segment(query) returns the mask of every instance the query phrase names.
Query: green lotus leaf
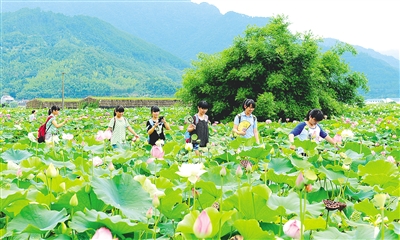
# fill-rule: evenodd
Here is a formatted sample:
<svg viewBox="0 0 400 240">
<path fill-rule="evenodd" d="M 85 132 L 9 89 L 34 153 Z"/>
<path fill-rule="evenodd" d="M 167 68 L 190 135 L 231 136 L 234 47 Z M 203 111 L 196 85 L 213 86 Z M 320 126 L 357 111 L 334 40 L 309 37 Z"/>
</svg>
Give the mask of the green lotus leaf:
<svg viewBox="0 0 400 240">
<path fill-rule="evenodd" d="M 8 149 L 8 150 L 2 153 L 1 156 L 4 160 L 8 161 L 12 161 L 16 163 L 20 163 L 19 162 L 32 156 L 32 155 L 33 154 L 26 150 L 20 150 Z"/>
<path fill-rule="evenodd" d="M 299 211 L 300 207 L 300 199 L 297 193 L 291 191 L 287 197 L 279 197 L 278 195 L 274 194 L 271 195 L 267 203 L 268 206 L 273 210 L 278 210 L 280 211 L 280 215 L 286 215 L 294 213 L 295 214 L 299 216 L 300 215 Z M 312 216 L 316 217 L 320 215 L 324 210 L 325 206 L 322 202 L 318 202 L 320 203 L 308 204 L 307 205 L 306 211 L 309 212 Z M 283 207 L 284 211 L 285 209 L 285 212 L 281 212 Z"/>
<path fill-rule="evenodd" d="M 270 153 L 270 149 L 271 151 L 272 146 L 266 146 L 266 149 L 259 147 L 254 147 L 248 150 L 242 151 L 239 154 L 239 156 L 246 157 L 250 157 L 254 159 L 254 160 L 259 159 L 265 159 Z"/>
<path fill-rule="evenodd" d="M 268 164 L 269 171 L 272 169 L 274 172 L 279 173 L 287 173 L 293 170 L 293 166 L 290 160 L 286 158 L 276 158 L 274 156 Z"/>
<path fill-rule="evenodd" d="M 354 232 L 347 232 L 345 233 L 341 232 L 336 228 L 332 227 L 328 227 L 328 229 L 326 230 L 313 233 L 313 238 L 316 239 L 320 240 L 333 239 L 345 240 L 346 239 L 354 239 Z"/>
<path fill-rule="evenodd" d="M 363 176 L 367 174 L 384 174 L 387 176 L 396 175 L 400 174 L 398 169 L 394 164 L 384 160 L 375 160 L 377 161 L 372 161 L 368 162 L 365 166 L 359 165 L 358 170 L 359 168 L 359 173 L 358 171 L 359 176 Z"/>
<path fill-rule="evenodd" d="M 59 223 L 68 220 L 67 212 L 64 208 L 60 211 L 56 211 L 48 210 L 45 206 L 37 204 L 30 204 L 23 208 L 19 214 L 15 218 L 11 220 L 7 228 L 8 231 L 12 231 L 30 233 L 35 233 L 42 234 L 54 229 Z"/>
<path fill-rule="evenodd" d="M 380 213 L 375 207 L 373 203 L 368 200 L 370 199 L 364 199 L 364 200 L 358 203 L 354 204 L 354 207 L 355 209 L 364 213 L 367 215 L 372 216 L 374 216 Z"/>
<path fill-rule="evenodd" d="M 136 153 L 128 150 L 129 151 L 124 151 L 118 154 L 116 154 L 108 158 L 115 164 L 123 164 L 127 162 L 132 160 L 133 156 L 137 154 Z"/>
<path fill-rule="evenodd" d="M 242 219 L 240 219 L 235 221 L 233 225 L 234 225 L 240 234 L 243 238 L 244 239 L 274 239 L 275 237 L 276 236 L 272 233 L 268 232 L 262 230 L 259 224 L 259 222 L 253 219 L 248 220 Z"/>
<path fill-rule="evenodd" d="M 296 167 L 298 169 L 308 169 L 314 166 L 309 162 L 302 159 L 301 160 L 297 160 L 292 158 L 291 161 L 292 165 Z"/>
<path fill-rule="evenodd" d="M 361 144 L 357 142 L 347 142 L 344 149 L 340 151 L 346 150 L 345 152 L 347 156 L 351 158 L 353 160 L 358 160 L 363 157 L 361 156 L 366 156 L 371 154 L 371 151 L 369 147 L 364 144 Z"/>
<path fill-rule="evenodd" d="M 326 220 L 324 219 L 320 216 L 317 217 L 319 218 L 309 218 L 305 219 L 304 225 L 305 229 L 306 230 L 310 230 L 325 229 L 326 227 Z"/>
<path fill-rule="evenodd" d="M 345 190 L 345 194 L 352 197 L 353 198 L 357 200 L 359 200 L 373 197 L 375 194 L 375 193 L 372 189 L 367 191 L 361 190 L 357 192 L 352 191 L 350 188 L 346 188 Z"/>
<path fill-rule="evenodd" d="M 123 234 L 130 233 L 137 231 L 150 231 L 147 224 L 141 222 L 135 223 L 128 219 L 123 219 L 120 215 L 114 216 L 110 216 L 105 213 L 94 210 L 85 209 L 83 212 L 79 211 L 75 213 L 70 223 L 70 227 L 78 232 L 84 232 L 88 230 L 92 230 L 95 231 L 101 227 L 105 227 L 109 229 L 114 234 L 118 234 L 121 238 Z"/>
<path fill-rule="evenodd" d="M 332 180 L 337 180 L 341 178 L 344 179 L 348 178 L 342 173 L 341 173 L 334 171 L 329 170 L 322 166 L 321 165 L 318 169 L 319 172 L 324 173 L 327 179 Z"/>
<path fill-rule="evenodd" d="M 394 233 L 398 234 L 399 236 L 400 234 L 400 223 L 398 222 L 393 222 L 389 224 L 388 227 L 390 229 L 394 231 Z"/>
<path fill-rule="evenodd" d="M 6 208 L 12 205 L 16 202 L 20 200 L 26 200 L 27 192 L 28 191 L 22 191 L 14 185 L 11 185 L 10 189 L 6 189 L 2 188 L 0 190 L 0 195 L 1 199 L 0 210 L 1 212 L 5 211 Z"/>
<path fill-rule="evenodd" d="M 297 176 L 291 176 L 287 174 L 275 174 L 274 169 L 269 169 L 267 173 L 267 179 L 273 182 L 278 183 L 283 183 L 287 184 L 291 186 L 294 186 Z"/>
<path fill-rule="evenodd" d="M 179 189 L 174 190 L 171 188 L 165 190 L 165 192 L 166 196 L 161 199 L 161 204 L 158 209 L 163 214 L 170 219 L 179 220 L 181 220 L 183 215 L 184 214 L 188 212 L 189 208 L 185 203 L 182 203 L 182 191 L 183 190 Z"/>
<path fill-rule="evenodd" d="M 93 178 L 92 186 L 94 191 L 99 199 L 112 206 L 119 209 L 128 217 L 135 220 L 145 220 L 146 218 L 145 214 L 150 207 L 152 207 L 152 200 L 147 192 L 143 190 L 143 189 L 140 183 L 134 180 L 132 176 L 128 174 L 123 174 L 115 176 L 113 179 Z"/>
<path fill-rule="evenodd" d="M 230 204 L 236 208 L 241 214 L 244 219 L 254 219 L 266 222 L 271 222 L 275 221 L 277 216 L 277 212 L 273 210 L 266 204 L 268 202 L 264 198 L 253 191 L 251 187 L 245 186 L 237 190 L 235 194 L 226 199 L 227 204 Z M 265 195 L 265 191 L 263 191 L 262 195 Z"/>
</svg>

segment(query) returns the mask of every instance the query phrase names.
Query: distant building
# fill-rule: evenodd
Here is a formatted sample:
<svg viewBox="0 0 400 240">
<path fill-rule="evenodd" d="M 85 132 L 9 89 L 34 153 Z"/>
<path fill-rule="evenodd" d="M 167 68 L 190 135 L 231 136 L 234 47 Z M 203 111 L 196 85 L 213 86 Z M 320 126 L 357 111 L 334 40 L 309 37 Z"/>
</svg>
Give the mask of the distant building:
<svg viewBox="0 0 400 240">
<path fill-rule="evenodd" d="M 1 105 L 6 104 L 10 104 L 10 103 L 15 101 L 14 98 L 8 95 L 5 95 L 1 97 Z"/>
<path fill-rule="evenodd" d="M 384 98 L 380 99 L 366 99 L 365 102 L 366 104 L 370 104 L 387 103 L 394 102 L 398 104 L 400 104 L 400 98 Z"/>
</svg>

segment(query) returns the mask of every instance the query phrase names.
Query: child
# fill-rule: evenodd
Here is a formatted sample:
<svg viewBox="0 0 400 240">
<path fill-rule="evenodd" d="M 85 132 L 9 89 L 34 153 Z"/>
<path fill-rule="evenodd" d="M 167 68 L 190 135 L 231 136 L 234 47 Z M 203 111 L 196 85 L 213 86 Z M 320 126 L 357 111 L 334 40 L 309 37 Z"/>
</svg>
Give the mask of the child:
<svg viewBox="0 0 400 240">
<path fill-rule="evenodd" d="M 294 150 L 297 148 L 293 145 L 295 136 L 298 136 L 301 141 L 308 139 L 311 140 L 315 140 L 318 144 L 319 140 L 319 137 L 323 138 L 330 143 L 335 145 L 337 143 L 317 124 L 325 118 L 321 110 L 317 109 L 313 109 L 308 112 L 306 116 L 306 121 L 300 123 L 289 133 L 288 137 L 291 144 L 290 149 Z M 300 154 L 303 154 L 303 149 L 301 147 L 296 151 Z"/>
<path fill-rule="evenodd" d="M 259 135 L 257 127 L 257 118 L 251 113 L 255 110 L 256 105 L 253 99 L 246 99 L 243 103 L 242 108 L 243 106 L 243 112 L 235 116 L 234 121 L 234 125 L 233 130 L 234 134 L 240 135 L 241 136 L 245 138 L 248 138 L 255 137 L 256 143 L 259 144 Z M 246 125 L 246 127 L 242 128 L 242 125 Z"/>
<path fill-rule="evenodd" d="M 58 131 L 58 129 L 67 123 L 68 119 L 66 119 L 61 123 L 57 123 L 56 118 L 59 115 L 60 107 L 54 105 L 49 109 L 48 114 L 50 119 L 47 121 L 46 128 L 45 140 L 48 141 L 52 141 L 53 134 L 54 135 L 56 135 Z"/>
<path fill-rule="evenodd" d="M 148 143 L 153 146 L 155 145 L 157 140 L 162 139 L 160 140 L 165 140 L 165 136 L 163 131 L 164 129 L 169 130 L 171 129 L 169 124 L 163 116 L 159 117 L 160 111 L 160 110 L 158 106 L 152 106 L 151 109 L 152 118 L 151 119 L 147 121 L 146 126 L 149 137 L 148 139 Z"/>
<path fill-rule="evenodd" d="M 112 131 L 111 143 L 114 148 L 116 147 L 118 143 L 123 143 L 125 142 L 126 134 L 126 129 L 127 129 L 136 137 L 131 141 L 136 141 L 139 137 L 132 128 L 128 122 L 123 116 L 124 112 L 124 108 L 121 106 L 117 106 L 114 111 L 114 118 L 111 119 L 108 126 L 108 130 Z"/>
<path fill-rule="evenodd" d="M 207 102 L 205 101 L 200 101 L 197 106 L 198 109 L 198 113 L 193 116 L 193 123 L 188 126 L 187 130 L 191 136 L 195 133 L 200 141 L 199 143 L 193 143 L 193 149 L 196 153 L 196 155 L 199 155 L 199 146 L 202 147 L 206 147 L 207 144 L 209 140 L 208 118 L 206 114 L 208 110 L 209 106 Z"/>
<path fill-rule="evenodd" d="M 36 120 L 36 110 L 32 110 L 31 114 L 32 113 L 33 114 L 29 115 L 29 122 L 34 122 L 32 121 Z"/>
</svg>

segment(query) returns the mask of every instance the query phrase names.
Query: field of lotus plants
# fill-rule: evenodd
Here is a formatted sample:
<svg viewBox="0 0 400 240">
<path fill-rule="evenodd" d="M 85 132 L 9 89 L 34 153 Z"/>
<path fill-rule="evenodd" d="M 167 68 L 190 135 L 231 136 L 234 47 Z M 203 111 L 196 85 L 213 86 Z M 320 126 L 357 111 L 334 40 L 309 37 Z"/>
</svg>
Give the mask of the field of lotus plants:
<svg viewBox="0 0 400 240">
<path fill-rule="evenodd" d="M 318 144 L 313 141 L 295 141 L 295 145 L 303 148 L 306 155 L 299 155 L 289 148 L 288 135 L 300 119 L 287 119 L 283 121 L 269 120 L 259 122 L 260 142 L 259 146 L 253 139 L 231 138 L 233 122 L 223 123 L 216 122 L 210 123 L 210 141 L 198 157 L 185 142 L 184 134 L 187 124 L 184 120 L 190 109 L 182 107 L 161 108 L 161 113 L 170 124 L 171 130 L 166 131 L 165 145 L 152 147 L 147 144 L 146 121 L 151 117 L 149 108 L 127 108 L 124 115 L 141 138 L 131 142 L 132 135 L 128 135 L 128 142 L 113 149 L 104 132 L 112 116 L 113 109 L 90 109 L 62 110 L 58 119 L 71 118 L 69 122 L 59 129 L 59 135 L 50 142 L 38 144 L 36 140 L 37 130 L 46 120 L 47 110 L 38 110 L 37 121 L 28 122 L 29 109 L 0 109 L 0 147 L 1 185 L 0 238 L 9 239 L 253 239 L 399 239 L 400 229 L 400 186 L 399 175 L 400 153 L 400 105 L 386 104 L 354 108 L 350 107 L 340 116 L 330 116 L 319 124 L 332 136 L 342 141 L 338 147 L 323 141 Z"/>
</svg>

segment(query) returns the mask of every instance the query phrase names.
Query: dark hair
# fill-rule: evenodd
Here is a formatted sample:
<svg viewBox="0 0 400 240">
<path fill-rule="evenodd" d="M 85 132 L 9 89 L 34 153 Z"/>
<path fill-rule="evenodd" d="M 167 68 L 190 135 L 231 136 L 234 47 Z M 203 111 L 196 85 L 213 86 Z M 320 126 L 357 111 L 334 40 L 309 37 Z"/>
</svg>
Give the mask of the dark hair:
<svg viewBox="0 0 400 240">
<path fill-rule="evenodd" d="M 114 116 L 116 116 L 116 112 L 124 112 L 124 107 L 120 106 L 117 106 L 114 111 Z"/>
<path fill-rule="evenodd" d="M 49 109 L 48 114 L 48 115 L 52 114 L 53 111 L 59 111 L 60 109 L 61 108 L 55 105 L 54 105 Z"/>
<path fill-rule="evenodd" d="M 324 115 L 322 111 L 318 109 L 313 109 L 309 111 L 306 116 L 306 121 L 308 121 L 310 117 L 315 119 L 316 121 L 320 121 L 324 119 Z"/>
<path fill-rule="evenodd" d="M 199 107 L 203 109 L 209 109 L 209 104 L 205 101 L 204 100 L 200 101 L 197 105 Z"/>
<path fill-rule="evenodd" d="M 151 109 L 151 113 L 155 112 L 159 112 L 160 110 L 158 106 L 152 106 Z"/>
<path fill-rule="evenodd" d="M 36 110 L 32 110 L 32 114 L 36 112 Z"/>
<path fill-rule="evenodd" d="M 247 107 L 253 106 L 251 107 L 255 108 L 256 106 L 255 101 L 252 99 L 245 99 L 242 106 L 243 108 L 244 111 Z"/>
</svg>

